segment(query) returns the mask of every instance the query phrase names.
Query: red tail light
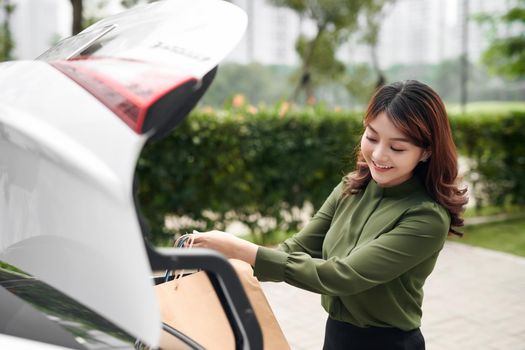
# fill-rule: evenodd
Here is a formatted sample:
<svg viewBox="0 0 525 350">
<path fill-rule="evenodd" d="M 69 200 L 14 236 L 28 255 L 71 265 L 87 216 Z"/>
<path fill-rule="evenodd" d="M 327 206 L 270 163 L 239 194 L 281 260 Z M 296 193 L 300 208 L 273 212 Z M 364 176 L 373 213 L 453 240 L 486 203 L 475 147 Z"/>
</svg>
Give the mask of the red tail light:
<svg viewBox="0 0 525 350">
<path fill-rule="evenodd" d="M 140 134 L 169 123 L 169 119 L 185 105 L 185 101 L 191 98 L 200 87 L 197 80 L 193 77 L 181 74 L 176 74 L 166 67 L 159 67 L 147 62 L 108 58 L 95 58 L 89 57 L 63 61 L 54 61 L 50 64 L 80 85 L 94 96 L 111 110 L 134 131 Z M 151 108 L 167 96 L 171 96 L 169 103 L 164 102 L 155 108 Z M 148 123 L 147 119 L 152 119 Z"/>
</svg>

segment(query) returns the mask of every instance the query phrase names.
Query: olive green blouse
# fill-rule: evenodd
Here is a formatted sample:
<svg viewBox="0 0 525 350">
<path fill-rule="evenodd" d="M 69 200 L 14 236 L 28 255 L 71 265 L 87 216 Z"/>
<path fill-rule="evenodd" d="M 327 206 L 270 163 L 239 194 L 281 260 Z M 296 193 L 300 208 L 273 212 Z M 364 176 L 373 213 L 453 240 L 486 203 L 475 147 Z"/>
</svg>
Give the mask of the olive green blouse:
<svg viewBox="0 0 525 350">
<path fill-rule="evenodd" d="M 319 210 L 303 230 L 284 242 L 276 249 L 262 247 L 258 248 L 254 270 L 255 276 L 264 281 L 283 281 L 300 288 L 321 294 L 322 305 L 332 318 L 359 326 L 395 327 L 404 330 L 419 328 L 422 314 L 423 287 L 425 280 L 433 269 L 438 255 L 443 246 L 449 230 L 450 216 L 445 209 L 430 198 L 422 184 L 415 176 L 411 179 L 397 186 L 382 188 L 374 180 L 370 181 L 365 190 L 355 195 L 342 197 L 343 182 L 336 187 Z"/>
</svg>

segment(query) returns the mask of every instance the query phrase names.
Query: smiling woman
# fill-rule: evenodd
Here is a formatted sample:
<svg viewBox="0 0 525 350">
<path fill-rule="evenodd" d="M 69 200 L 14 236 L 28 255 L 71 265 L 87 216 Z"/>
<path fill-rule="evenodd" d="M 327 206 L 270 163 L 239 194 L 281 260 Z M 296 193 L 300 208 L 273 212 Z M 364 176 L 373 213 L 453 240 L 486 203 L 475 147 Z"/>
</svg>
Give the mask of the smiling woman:
<svg viewBox="0 0 525 350">
<path fill-rule="evenodd" d="M 457 188 L 458 176 L 458 161 L 450 125 L 444 105 L 440 97 L 429 86 L 413 80 L 386 85 L 372 97 L 364 118 L 365 131 L 358 154 L 356 171 L 348 175 L 346 179 L 345 193 L 350 194 L 356 193 L 365 188 L 371 178 L 383 187 L 399 184 L 411 178 L 414 173 L 423 182 L 429 195 L 437 202 L 448 210 L 451 217 L 450 232 L 461 236 L 452 226 L 463 226 L 463 220 L 459 216 L 467 202 L 466 190 Z"/>
<path fill-rule="evenodd" d="M 457 157 L 446 112 L 441 99 L 429 86 L 416 81 L 406 81 L 384 86 L 371 98 L 364 120 L 365 129 L 358 153 L 357 169 L 344 177 L 306 227 L 274 249 L 260 247 L 223 232 L 195 233 L 194 246 L 211 248 L 254 265 L 254 273 L 260 280 L 283 281 L 300 288 L 321 294 L 322 305 L 329 315 L 326 325 L 324 350 L 361 350 L 400 349 L 421 350 L 425 348 L 424 338 L 420 331 L 424 282 L 432 271 L 448 234 L 457 232 L 452 227 L 464 224 L 460 214 L 467 201 L 465 190 L 457 187 Z"/>
</svg>

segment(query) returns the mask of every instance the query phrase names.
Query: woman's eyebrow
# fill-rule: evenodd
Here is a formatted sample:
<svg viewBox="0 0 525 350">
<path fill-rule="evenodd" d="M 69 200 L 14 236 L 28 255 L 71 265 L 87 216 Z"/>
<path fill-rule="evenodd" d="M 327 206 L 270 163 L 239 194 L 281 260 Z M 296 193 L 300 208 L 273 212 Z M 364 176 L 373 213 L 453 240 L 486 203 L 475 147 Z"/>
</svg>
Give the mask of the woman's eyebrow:
<svg viewBox="0 0 525 350">
<path fill-rule="evenodd" d="M 409 138 L 399 137 L 394 137 L 396 138 L 392 138 L 388 139 L 391 141 L 395 141 L 406 142 L 411 143 L 411 140 L 407 139 Z M 367 126 L 373 133 L 378 134 L 378 133 L 370 124 Z"/>
</svg>

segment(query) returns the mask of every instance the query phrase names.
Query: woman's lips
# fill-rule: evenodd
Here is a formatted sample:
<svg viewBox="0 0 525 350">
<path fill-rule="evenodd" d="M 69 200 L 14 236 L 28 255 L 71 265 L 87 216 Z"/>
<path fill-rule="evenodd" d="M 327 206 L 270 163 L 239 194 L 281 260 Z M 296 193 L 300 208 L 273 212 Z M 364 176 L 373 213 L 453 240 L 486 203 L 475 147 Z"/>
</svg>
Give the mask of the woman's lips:
<svg viewBox="0 0 525 350">
<path fill-rule="evenodd" d="M 372 163 L 374 167 L 375 170 L 379 172 L 385 172 L 394 168 L 390 166 L 379 165 L 372 161 Z"/>
</svg>

